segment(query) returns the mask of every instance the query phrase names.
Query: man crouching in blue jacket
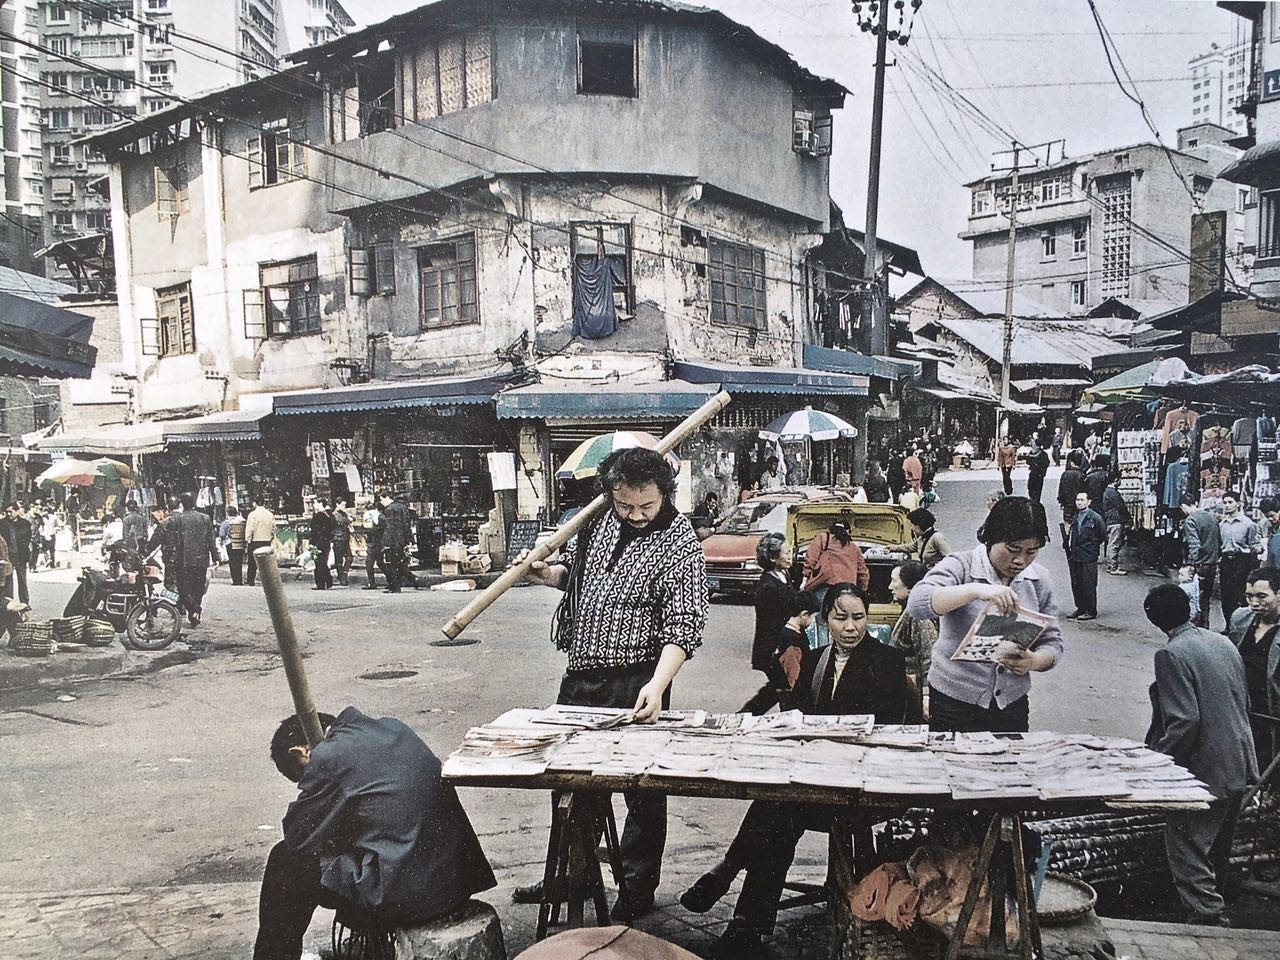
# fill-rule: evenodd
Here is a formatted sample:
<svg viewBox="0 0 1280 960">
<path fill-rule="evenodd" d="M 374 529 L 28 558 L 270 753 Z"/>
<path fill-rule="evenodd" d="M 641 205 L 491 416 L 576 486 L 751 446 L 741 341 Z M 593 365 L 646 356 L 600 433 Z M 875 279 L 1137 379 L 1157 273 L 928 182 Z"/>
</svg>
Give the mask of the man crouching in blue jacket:
<svg viewBox="0 0 1280 960">
<path fill-rule="evenodd" d="M 317 905 L 335 909 L 345 925 L 392 927 L 418 924 L 463 906 L 473 894 L 495 886 L 495 878 L 453 787 L 441 781 L 441 762 L 408 726 L 392 718 L 373 719 L 348 706 L 338 717 L 319 715 L 325 738 L 309 749 L 300 718 L 294 715 L 281 723 L 271 742 L 271 757 L 282 774 L 299 787 L 299 797 L 290 804 L 283 821 L 284 837 L 269 854 L 262 882 L 254 960 L 299 960 L 304 936 Z"/>
</svg>

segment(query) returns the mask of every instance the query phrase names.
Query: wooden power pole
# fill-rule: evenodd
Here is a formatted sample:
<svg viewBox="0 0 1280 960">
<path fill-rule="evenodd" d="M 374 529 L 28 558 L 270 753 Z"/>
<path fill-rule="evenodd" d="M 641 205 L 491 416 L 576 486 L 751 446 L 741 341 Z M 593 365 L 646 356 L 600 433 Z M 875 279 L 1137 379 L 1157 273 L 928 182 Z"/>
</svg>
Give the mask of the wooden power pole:
<svg viewBox="0 0 1280 960">
<path fill-rule="evenodd" d="M 872 356 L 887 354 L 887 313 L 885 309 L 885 292 L 881 289 L 879 280 L 877 244 L 878 212 L 885 78 L 888 35 L 888 1 L 880 2 L 873 98 L 865 229 L 865 248 L 864 277 L 868 282 L 868 298 L 869 351 Z"/>
</svg>

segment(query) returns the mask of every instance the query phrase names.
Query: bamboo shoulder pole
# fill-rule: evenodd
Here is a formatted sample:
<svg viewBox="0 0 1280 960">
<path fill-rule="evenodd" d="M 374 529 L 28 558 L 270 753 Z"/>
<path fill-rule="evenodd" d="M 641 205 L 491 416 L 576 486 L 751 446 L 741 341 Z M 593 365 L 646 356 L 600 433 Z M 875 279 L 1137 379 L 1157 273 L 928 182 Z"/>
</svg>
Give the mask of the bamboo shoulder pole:
<svg viewBox="0 0 1280 960">
<path fill-rule="evenodd" d="M 315 747 L 324 737 L 310 690 L 290 612 L 284 590 L 274 549 L 268 546 L 256 549 L 254 555 L 281 655 L 296 714 L 301 718 L 309 745 Z"/>
<path fill-rule="evenodd" d="M 442 627 L 443 634 L 450 640 L 455 639 L 482 613 L 515 584 L 523 580 L 534 562 L 543 561 L 566 543 L 607 505 L 607 498 L 600 494 L 590 504 L 557 530 L 548 540 L 534 549 L 519 563 L 506 570 L 500 577 L 468 603 Z M 722 391 L 707 401 L 659 441 L 656 449 L 663 454 L 668 453 L 708 422 L 730 403 L 730 395 Z"/>
</svg>

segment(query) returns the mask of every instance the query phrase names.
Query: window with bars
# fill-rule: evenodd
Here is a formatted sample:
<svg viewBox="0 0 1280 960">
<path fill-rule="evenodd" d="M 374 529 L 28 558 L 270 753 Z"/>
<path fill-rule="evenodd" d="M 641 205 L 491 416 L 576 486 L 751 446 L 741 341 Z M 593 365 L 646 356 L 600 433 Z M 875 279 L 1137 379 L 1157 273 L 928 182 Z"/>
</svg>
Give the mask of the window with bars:
<svg viewBox="0 0 1280 960">
<path fill-rule="evenodd" d="M 1131 228 L 1132 188 L 1129 176 L 1119 176 L 1096 181 L 1097 191 L 1103 207 L 1101 250 L 1101 292 L 1103 296 L 1129 296 L 1131 263 Z"/>
<path fill-rule="evenodd" d="M 248 137 L 246 151 L 249 164 L 249 188 L 254 189 L 305 177 L 305 155 L 306 125 L 300 121 L 292 123 L 286 118 L 279 118 L 263 124 L 262 133 Z"/>
<path fill-rule="evenodd" d="M 320 332 L 321 326 L 318 280 L 317 257 L 314 255 L 290 261 L 260 265 L 260 287 L 244 291 L 245 334 L 248 339 L 284 338 Z"/>
<path fill-rule="evenodd" d="M 156 291 L 159 344 L 159 356 L 166 357 L 195 353 L 195 337 L 190 284 L 176 286 Z"/>
<path fill-rule="evenodd" d="M 1256 257 L 1260 259 L 1280 258 L 1280 190 L 1261 192 L 1259 198 L 1259 230 Z"/>
<path fill-rule="evenodd" d="M 707 275 L 709 287 L 710 315 L 712 322 L 762 329 L 766 322 L 765 273 L 764 250 L 747 245 L 733 243 L 710 237 L 708 241 L 708 264 Z"/>
<path fill-rule="evenodd" d="M 188 210 L 188 188 L 187 168 L 185 164 L 176 164 L 167 168 L 157 166 L 154 170 L 156 205 L 159 220 L 174 220 Z"/>
<path fill-rule="evenodd" d="M 477 294 L 475 240 L 472 234 L 449 239 L 421 248 L 418 253 L 420 289 L 420 327 L 424 330 L 479 322 Z"/>
<path fill-rule="evenodd" d="M 402 83 L 405 94 L 405 113 L 411 109 L 415 119 L 423 120 L 458 111 L 492 101 L 496 97 L 492 33 L 486 29 L 475 29 L 420 46 L 411 62 L 406 59 Z"/>
<path fill-rule="evenodd" d="M 381 242 L 367 246 L 353 247 L 348 250 L 350 292 L 356 296 L 377 296 L 394 294 L 396 290 L 394 267 L 394 248 L 390 242 Z"/>
</svg>

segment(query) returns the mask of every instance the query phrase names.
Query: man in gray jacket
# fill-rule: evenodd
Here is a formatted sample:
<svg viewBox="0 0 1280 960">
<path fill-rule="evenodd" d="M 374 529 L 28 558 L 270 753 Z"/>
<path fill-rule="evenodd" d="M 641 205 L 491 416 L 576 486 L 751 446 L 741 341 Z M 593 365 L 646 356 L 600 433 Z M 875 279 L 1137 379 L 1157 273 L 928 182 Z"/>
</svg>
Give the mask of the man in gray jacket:
<svg viewBox="0 0 1280 960">
<path fill-rule="evenodd" d="M 1276 639 L 1280 625 L 1280 571 L 1273 567 L 1262 567 L 1247 574 L 1245 598 L 1247 606 L 1236 610 L 1229 625 L 1230 638 L 1240 652 L 1244 664 L 1252 729 L 1259 768 L 1265 770 L 1280 749 L 1280 725 L 1268 718 L 1280 716 L 1280 645 Z M 1280 780 L 1274 773 L 1269 781 L 1273 784 Z"/>
<path fill-rule="evenodd" d="M 1209 608 L 1220 558 L 1220 534 L 1217 518 L 1209 510 L 1200 508 L 1198 497 L 1192 494 L 1186 494 L 1181 497 L 1180 506 L 1184 516 L 1182 528 L 1185 562 L 1196 569 L 1200 595 L 1200 613 L 1195 625 L 1207 628 L 1209 624 Z"/>
<path fill-rule="evenodd" d="M 1167 857 L 1177 893 L 1188 911 L 1187 922 L 1211 925 L 1228 925 L 1222 893 L 1234 826 L 1244 791 L 1258 776 L 1248 715 L 1245 670 L 1239 653 L 1227 638 L 1190 624 L 1190 599 L 1176 584 L 1165 583 L 1152 588 L 1143 604 L 1148 619 L 1169 637 L 1167 645 L 1155 653 L 1155 681 L 1150 690 L 1154 717 L 1145 742 L 1149 748 L 1166 753 L 1205 784 L 1216 798 L 1207 811 L 1169 812 L 1166 830 Z"/>
</svg>

